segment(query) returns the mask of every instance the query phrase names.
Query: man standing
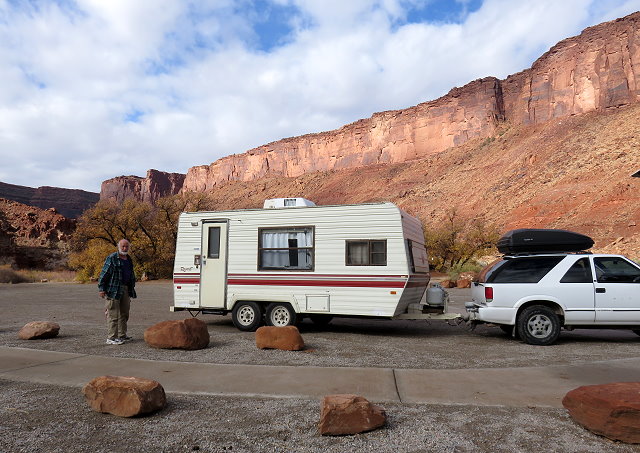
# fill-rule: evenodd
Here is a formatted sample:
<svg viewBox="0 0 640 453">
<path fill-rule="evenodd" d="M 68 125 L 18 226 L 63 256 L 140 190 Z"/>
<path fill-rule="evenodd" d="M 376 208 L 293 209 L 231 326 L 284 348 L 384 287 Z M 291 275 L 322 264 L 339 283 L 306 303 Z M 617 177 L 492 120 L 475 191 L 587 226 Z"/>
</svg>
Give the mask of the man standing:
<svg viewBox="0 0 640 453">
<path fill-rule="evenodd" d="M 118 250 L 107 257 L 98 280 L 99 296 L 106 299 L 107 324 L 109 332 L 106 344 L 120 345 L 132 338 L 127 335 L 127 325 L 130 307 L 130 298 L 136 298 L 135 287 L 135 278 L 132 261 L 129 255 L 130 244 L 128 240 L 123 239 L 118 242 Z"/>
</svg>

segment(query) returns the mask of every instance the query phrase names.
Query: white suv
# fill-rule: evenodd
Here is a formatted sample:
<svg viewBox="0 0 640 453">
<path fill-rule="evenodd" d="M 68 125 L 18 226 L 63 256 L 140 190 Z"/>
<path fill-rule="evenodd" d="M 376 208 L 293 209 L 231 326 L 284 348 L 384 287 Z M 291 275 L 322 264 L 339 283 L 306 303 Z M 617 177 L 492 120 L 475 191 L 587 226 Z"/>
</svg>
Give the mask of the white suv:
<svg viewBox="0 0 640 453">
<path fill-rule="evenodd" d="M 562 327 L 570 331 L 576 328 L 627 328 L 640 335 L 640 266 L 620 255 L 580 253 L 556 253 L 507 256 L 484 269 L 479 278 L 472 286 L 472 301 L 465 304 L 471 321 L 497 324 L 505 331 L 517 335 L 527 343 L 535 345 L 550 345 L 558 339 Z"/>
</svg>

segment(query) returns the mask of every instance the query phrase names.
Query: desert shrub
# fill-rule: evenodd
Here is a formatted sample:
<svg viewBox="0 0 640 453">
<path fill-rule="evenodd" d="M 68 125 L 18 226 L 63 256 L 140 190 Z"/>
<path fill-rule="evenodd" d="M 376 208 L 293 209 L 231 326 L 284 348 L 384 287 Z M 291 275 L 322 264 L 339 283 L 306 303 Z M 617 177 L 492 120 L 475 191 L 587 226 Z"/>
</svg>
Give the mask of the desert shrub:
<svg viewBox="0 0 640 453">
<path fill-rule="evenodd" d="M 28 279 L 19 273 L 8 267 L 4 266 L 0 268 L 0 283 L 24 283 L 29 281 Z"/>
<path fill-rule="evenodd" d="M 448 270 L 448 278 L 453 281 L 458 280 L 461 274 L 469 272 L 476 273 L 480 272 L 484 266 L 482 264 L 474 260 L 461 265 L 457 265 L 452 267 Z"/>
</svg>

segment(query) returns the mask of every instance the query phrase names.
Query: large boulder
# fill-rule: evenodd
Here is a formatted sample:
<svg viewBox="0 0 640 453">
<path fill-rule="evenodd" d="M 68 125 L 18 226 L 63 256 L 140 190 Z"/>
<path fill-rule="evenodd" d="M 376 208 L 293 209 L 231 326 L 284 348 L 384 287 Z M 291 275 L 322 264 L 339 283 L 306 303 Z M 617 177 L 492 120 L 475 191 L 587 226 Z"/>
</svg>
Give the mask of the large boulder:
<svg viewBox="0 0 640 453">
<path fill-rule="evenodd" d="M 338 394 L 324 397 L 321 408 L 321 417 L 319 425 L 319 430 L 321 435 L 351 435 L 373 430 L 382 426 L 386 423 L 386 415 L 385 410 L 381 407 L 373 405 L 363 397 L 351 394 Z"/>
<path fill-rule="evenodd" d="M 206 324 L 202 321 L 195 318 L 188 318 L 183 320 L 166 321 L 158 323 L 146 329 L 144 333 L 144 340 L 150 346 L 157 348 L 194 350 L 206 348 L 210 341 L 210 336 Z"/>
<path fill-rule="evenodd" d="M 47 321 L 34 321 L 26 324 L 18 333 L 19 338 L 25 340 L 53 338 L 58 335 L 60 328 L 59 324 Z"/>
<path fill-rule="evenodd" d="M 579 387 L 567 393 L 562 402 L 572 418 L 579 424 L 591 431 L 610 439 L 630 443 L 640 443 L 640 382 L 623 382 Z"/>
<path fill-rule="evenodd" d="M 470 288 L 471 286 L 472 280 L 468 278 L 459 278 L 456 282 L 456 287 L 459 288 Z"/>
<path fill-rule="evenodd" d="M 166 404 L 166 396 L 163 388 L 157 381 L 135 377 L 109 376 L 102 376 L 94 379 L 84 386 L 83 393 L 87 402 L 94 411 L 111 414 L 123 417 L 131 417 L 154 412 L 163 408 Z"/>
<path fill-rule="evenodd" d="M 257 329 L 255 336 L 256 340 L 256 346 L 260 349 L 276 349 L 292 351 L 303 350 L 305 345 L 297 327 L 293 326 L 276 327 L 274 326 L 264 326 Z"/>
</svg>

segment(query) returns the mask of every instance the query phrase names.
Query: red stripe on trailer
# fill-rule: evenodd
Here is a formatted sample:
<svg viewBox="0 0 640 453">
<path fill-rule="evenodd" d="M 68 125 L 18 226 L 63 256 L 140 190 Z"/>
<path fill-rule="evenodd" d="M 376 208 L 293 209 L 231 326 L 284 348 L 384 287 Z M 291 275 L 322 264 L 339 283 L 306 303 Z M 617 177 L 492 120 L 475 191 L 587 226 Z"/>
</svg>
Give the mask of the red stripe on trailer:
<svg viewBox="0 0 640 453">
<path fill-rule="evenodd" d="M 336 287 L 368 287 L 391 288 L 404 288 L 406 281 L 373 281 L 325 280 L 274 280 L 252 279 L 228 279 L 227 283 L 235 285 L 263 286 L 313 286 Z"/>
<path fill-rule="evenodd" d="M 173 281 L 174 284 L 198 284 L 200 283 L 200 279 L 198 278 L 174 278 Z"/>
</svg>

